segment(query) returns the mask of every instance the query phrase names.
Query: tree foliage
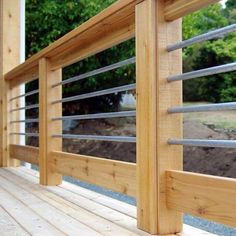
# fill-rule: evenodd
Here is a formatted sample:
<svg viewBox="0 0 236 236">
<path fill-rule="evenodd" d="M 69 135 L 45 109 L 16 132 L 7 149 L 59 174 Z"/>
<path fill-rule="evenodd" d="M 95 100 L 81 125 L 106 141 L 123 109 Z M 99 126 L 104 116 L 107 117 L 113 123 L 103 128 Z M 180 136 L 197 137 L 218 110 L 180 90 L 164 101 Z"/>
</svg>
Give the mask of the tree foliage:
<svg viewBox="0 0 236 236">
<path fill-rule="evenodd" d="M 224 37 L 213 40 L 210 40 L 203 43 L 196 44 L 184 49 L 184 72 L 201 69 L 233 62 L 236 60 L 236 34 L 232 33 Z M 236 99 L 236 90 L 235 73 L 226 73 L 222 74 L 201 78 L 184 82 L 184 99 L 187 101 L 197 101 L 201 100 L 215 102 L 232 101 Z M 236 10 L 230 2 L 235 3 L 235 1 L 228 1 L 226 9 L 223 9 L 221 4 L 215 4 L 195 13 L 191 14 L 184 18 L 183 26 L 183 32 L 184 38 L 189 38 L 209 31 L 215 29 L 226 26 L 236 21 L 236 17 L 233 20 L 231 12 Z"/>
<path fill-rule="evenodd" d="M 103 1 L 97 0 L 90 1 L 84 0 L 69 0 L 65 1 L 57 0 L 27 0 L 26 8 L 27 48 L 27 56 L 30 56 L 51 43 L 87 20 L 114 2 L 114 0 L 107 0 Z M 135 81 L 135 67 L 131 65 L 126 67 L 88 78 L 88 79 L 76 82 L 63 86 L 63 96 L 71 96 L 106 88 L 123 85 Z M 63 78 L 66 79 L 76 75 L 84 73 L 134 56 L 135 51 L 134 40 L 131 40 L 91 57 L 77 63 L 64 69 L 63 70 Z M 121 98 L 121 94 L 113 94 L 106 96 L 98 97 L 77 102 L 66 103 L 64 106 L 64 113 L 86 113 L 100 111 L 118 110 Z M 28 87 L 28 89 L 35 87 L 35 83 L 31 83 Z"/>
<path fill-rule="evenodd" d="M 85 0 L 26 0 L 26 46 L 27 57 L 29 57 L 87 20 L 115 1 L 116 0 L 93 0 L 89 1 Z M 184 68 L 185 72 L 214 66 L 232 62 L 236 60 L 236 34 L 230 34 L 225 37 L 201 43 L 185 48 L 183 52 Z M 236 99 L 236 94 L 235 73 L 228 73 L 184 82 L 184 99 L 190 101 L 204 100 L 213 102 L 226 101 L 231 101 Z M 220 4 L 214 4 L 204 9 L 185 17 L 183 21 L 183 38 L 187 39 L 192 37 L 236 22 L 236 0 L 228 0 L 225 10 Z M 66 85 L 63 90 L 63 95 L 68 96 L 126 84 L 135 81 L 135 70 L 134 66 L 126 66 L 126 67 L 109 72 L 78 82 Z M 135 55 L 134 39 L 84 60 L 64 69 L 63 74 L 64 79 L 96 69 L 130 57 Z M 76 112 L 80 113 L 110 110 L 118 110 L 121 94 L 117 95 L 110 95 L 69 104 L 64 107 L 66 112 Z M 37 86 L 34 82 L 28 85 L 28 89 Z"/>
</svg>

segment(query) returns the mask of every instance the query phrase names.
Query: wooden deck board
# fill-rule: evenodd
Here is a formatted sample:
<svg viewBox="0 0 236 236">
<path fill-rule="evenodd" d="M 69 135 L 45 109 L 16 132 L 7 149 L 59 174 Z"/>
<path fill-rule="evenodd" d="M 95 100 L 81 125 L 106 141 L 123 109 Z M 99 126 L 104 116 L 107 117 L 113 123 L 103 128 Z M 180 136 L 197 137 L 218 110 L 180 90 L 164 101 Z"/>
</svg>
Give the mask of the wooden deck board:
<svg viewBox="0 0 236 236">
<path fill-rule="evenodd" d="M 98 193 L 65 182 L 60 186 L 51 187 L 39 186 L 38 172 L 22 167 L 17 168 L 0 168 L 0 221 L 1 235 L 7 236 L 22 235 L 84 235 L 82 236 L 105 235 L 109 236 L 116 235 L 122 236 L 131 235 L 150 235 L 136 228 L 136 208 L 126 203 L 118 201 Z M 189 226 L 185 226 L 183 236 L 197 235 L 208 236 L 213 235 Z"/>
<path fill-rule="evenodd" d="M 19 235 L 24 236 L 29 236 L 30 234 L 21 227 L 5 210 L 1 207 L 0 208 L 0 223 L 1 235 L 4 236 L 10 236 L 8 235 L 17 236 Z"/>
</svg>

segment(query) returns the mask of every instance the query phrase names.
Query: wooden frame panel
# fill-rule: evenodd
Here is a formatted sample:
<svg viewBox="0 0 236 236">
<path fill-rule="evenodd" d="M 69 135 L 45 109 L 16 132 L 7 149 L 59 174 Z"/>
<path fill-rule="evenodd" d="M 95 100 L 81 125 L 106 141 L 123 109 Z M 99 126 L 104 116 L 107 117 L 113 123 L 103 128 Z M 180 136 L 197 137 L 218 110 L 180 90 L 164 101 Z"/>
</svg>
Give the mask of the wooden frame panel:
<svg viewBox="0 0 236 236">
<path fill-rule="evenodd" d="M 176 171 L 166 171 L 167 185 L 167 204 L 169 208 L 182 212 L 192 214 L 196 216 L 205 218 L 234 227 L 236 227 L 236 180 L 234 179 L 205 175 L 186 172 Z"/>
<path fill-rule="evenodd" d="M 25 162 L 37 165 L 39 165 L 39 148 L 30 146 L 26 146 L 20 145 L 11 144 L 10 147 L 10 157 L 14 159 L 20 160 Z"/>
<path fill-rule="evenodd" d="M 227 224 L 235 227 L 235 217 L 233 198 L 235 198 L 235 181 L 219 178 L 174 171 L 167 171 L 167 182 L 165 174 L 167 169 L 182 170 L 182 147 L 168 145 L 167 141 L 169 137 L 182 138 L 182 116 L 178 114 L 167 115 L 167 108 L 182 105 L 182 82 L 168 83 L 166 78 L 171 75 L 181 73 L 181 54 L 180 50 L 170 53 L 166 52 L 166 47 L 181 40 L 181 20 L 175 20 L 181 17 L 217 1 L 213 0 L 120 0 L 99 14 L 58 40 L 11 71 L 7 72 L 18 64 L 19 54 L 19 37 L 18 16 L 19 5 L 11 0 L 0 0 L 1 6 L 1 46 L 0 89 L 3 91 L 0 96 L 0 113 L 2 117 L 0 125 L 0 166 L 16 166 L 19 162 L 9 159 L 11 157 L 40 165 L 40 183 L 44 185 L 57 185 L 61 183 L 61 173 L 129 195 L 136 196 L 136 164 L 127 163 L 80 155 L 65 153 L 61 152 L 62 146 L 62 140 L 58 138 L 52 138 L 52 134 L 62 133 L 61 121 L 52 121 L 52 117 L 61 116 L 61 104 L 51 105 L 53 100 L 61 99 L 61 87 L 51 88 L 53 84 L 61 81 L 61 68 L 118 44 L 135 36 L 135 23 L 137 42 L 137 96 L 138 100 L 137 129 L 137 179 L 138 223 L 138 227 L 153 234 L 175 234 L 180 232 L 182 228 L 182 221 L 181 212 L 186 212 Z M 10 138 L 9 99 L 12 93 L 17 94 L 19 84 L 37 78 L 39 74 L 40 120 L 40 149 L 16 145 L 18 137 Z M 214 187 L 206 189 L 205 181 Z M 14 32 L 9 37 L 10 27 Z M 16 124 L 14 132 L 19 128 Z M 231 202 L 226 201 L 228 195 Z M 11 139 L 14 144 L 9 145 Z M 19 105 L 14 101 L 16 107 Z"/>
<path fill-rule="evenodd" d="M 62 152 L 56 152 L 52 152 L 52 156 L 50 165 L 52 170 L 61 174 L 69 176 L 97 185 L 125 194 L 132 196 L 136 196 L 136 164 L 93 157 L 89 156 L 68 153 Z"/>
<path fill-rule="evenodd" d="M 221 1 L 219 0 L 166 0 L 164 13 L 165 15 L 165 19 L 168 21 L 172 21 L 199 10 L 209 5 Z"/>
</svg>

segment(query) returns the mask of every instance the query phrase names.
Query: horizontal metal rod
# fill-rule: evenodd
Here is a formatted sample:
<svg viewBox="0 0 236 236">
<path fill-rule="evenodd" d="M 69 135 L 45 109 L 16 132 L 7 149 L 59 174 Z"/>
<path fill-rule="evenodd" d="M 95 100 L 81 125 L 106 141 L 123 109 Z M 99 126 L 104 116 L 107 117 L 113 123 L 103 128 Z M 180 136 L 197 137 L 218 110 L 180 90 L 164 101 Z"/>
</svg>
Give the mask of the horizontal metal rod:
<svg viewBox="0 0 236 236">
<path fill-rule="evenodd" d="M 32 109 L 39 108 L 39 104 L 34 104 L 36 105 L 31 105 L 23 107 L 16 108 L 9 111 L 12 112 L 22 110 L 27 110 Z"/>
<path fill-rule="evenodd" d="M 190 79 L 202 77 L 212 75 L 229 72 L 236 71 L 236 62 L 232 63 L 231 63 L 223 65 L 212 67 L 211 68 L 203 69 L 195 71 L 185 73 L 180 75 L 172 76 L 167 79 L 169 83 L 170 82 L 184 80 L 188 80 Z"/>
<path fill-rule="evenodd" d="M 84 94 L 70 97 L 61 99 L 56 101 L 52 102 L 52 104 L 68 102 L 72 101 L 85 99 L 99 96 L 106 95 L 114 93 L 122 92 L 135 89 L 136 88 L 136 84 L 129 84 L 131 85 L 126 85 L 118 87 L 116 87 L 108 89 L 98 91 Z"/>
<path fill-rule="evenodd" d="M 35 137 L 39 137 L 39 133 L 10 133 L 10 135 L 17 135 L 24 136 Z"/>
<path fill-rule="evenodd" d="M 51 136 L 55 138 L 72 139 L 89 140 L 99 141 L 103 141 L 120 142 L 135 143 L 136 141 L 136 137 L 118 136 L 107 136 L 89 135 L 81 135 L 63 134 L 58 134 Z"/>
<path fill-rule="evenodd" d="M 52 120 L 79 120 L 94 119 L 111 118 L 129 117 L 137 116 L 136 115 L 136 111 L 125 111 L 123 112 L 111 112 L 107 113 L 89 114 L 84 115 L 66 116 L 53 118 Z"/>
<path fill-rule="evenodd" d="M 9 122 L 12 123 L 38 123 L 39 121 L 39 119 L 28 119 L 26 120 L 16 120 Z"/>
<path fill-rule="evenodd" d="M 195 146 L 204 147 L 210 147 L 227 148 L 236 148 L 236 140 L 210 140 L 192 139 L 169 139 L 168 142 L 168 144 L 175 145 Z"/>
<path fill-rule="evenodd" d="M 223 36 L 226 34 L 236 31 L 236 24 L 233 24 L 228 26 L 209 32 L 192 38 L 175 44 L 167 47 L 167 51 L 169 52 L 182 48 L 192 45 L 192 44 L 201 42 L 206 41 L 212 39 L 218 38 Z"/>
<path fill-rule="evenodd" d="M 137 58 L 133 57 L 131 58 L 117 63 L 101 68 L 85 73 L 81 75 L 76 76 L 60 82 L 53 85 L 51 86 L 53 87 L 60 86 L 58 85 L 63 85 L 77 81 L 93 76 L 98 75 L 102 73 L 106 72 L 122 67 L 126 65 L 133 64 L 135 63 L 136 59 Z"/>
<path fill-rule="evenodd" d="M 205 112 L 216 111 L 231 110 L 235 110 L 236 108 L 236 102 L 230 102 L 228 103 L 221 103 L 217 104 L 201 105 L 189 106 L 179 107 L 175 107 L 168 109 L 168 113 L 179 113 L 196 112 Z"/>
<path fill-rule="evenodd" d="M 20 98 L 30 96 L 36 94 L 40 93 L 39 92 L 39 90 L 35 90 L 30 92 L 14 97 L 10 99 L 10 101 Z"/>
</svg>

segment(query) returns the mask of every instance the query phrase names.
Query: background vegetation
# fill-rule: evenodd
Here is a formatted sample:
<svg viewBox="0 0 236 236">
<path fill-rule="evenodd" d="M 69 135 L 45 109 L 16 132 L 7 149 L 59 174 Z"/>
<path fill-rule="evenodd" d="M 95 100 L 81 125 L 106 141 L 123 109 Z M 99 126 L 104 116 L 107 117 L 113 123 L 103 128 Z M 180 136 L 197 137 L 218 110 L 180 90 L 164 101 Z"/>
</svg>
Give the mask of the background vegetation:
<svg viewBox="0 0 236 236">
<path fill-rule="evenodd" d="M 230 63 L 236 61 L 236 33 L 234 33 L 215 40 L 210 40 L 200 44 L 196 44 L 185 49 L 183 54 L 184 66 L 184 72 Z M 197 101 L 220 102 L 235 101 L 236 97 L 236 73 L 225 73 L 195 80 L 187 81 L 184 84 L 184 101 Z M 228 0 L 225 10 L 220 3 L 211 5 L 211 6 L 188 16 L 184 18 L 183 25 L 183 37 L 185 39 L 210 31 L 210 30 L 220 28 L 236 22 L 236 0 Z"/>
<path fill-rule="evenodd" d="M 93 16 L 100 11 L 114 2 L 116 0 L 93 0 L 89 1 L 85 0 L 26 0 L 26 44 L 27 57 L 29 57 Z M 236 61 L 236 34 L 234 33 L 216 40 L 212 40 L 185 48 L 183 53 L 184 67 L 185 72 L 232 62 Z M 195 101 L 222 102 L 236 100 L 236 73 L 228 73 L 184 82 L 184 101 Z M 185 17 L 183 23 L 183 38 L 186 39 L 208 31 L 214 29 L 222 27 L 236 22 L 236 0 L 228 0 L 225 10 L 220 3 L 212 5 L 207 8 Z M 134 66 L 129 66 L 78 82 L 66 85 L 63 90 L 64 96 L 72 96 L 76 94 L 92 91 L 125 84 L 135 81 L 135 70 Z M 134 39 L 75 64 L 63 70 L 63 75 L 64 79 L 76 75 L 134 56 L 135 52 Z M 119 109 L 119 104 L 121 97 L 120 93 L 117 95 L 110 95 L 70 104 L 64 107 L 64 113 L 84 113 Z M 29 83 L 26 89 L 30 90 L 38 86 L 36 83 Z M 29 103 L 34 100 L 30 99 Z"/>
</svg>

